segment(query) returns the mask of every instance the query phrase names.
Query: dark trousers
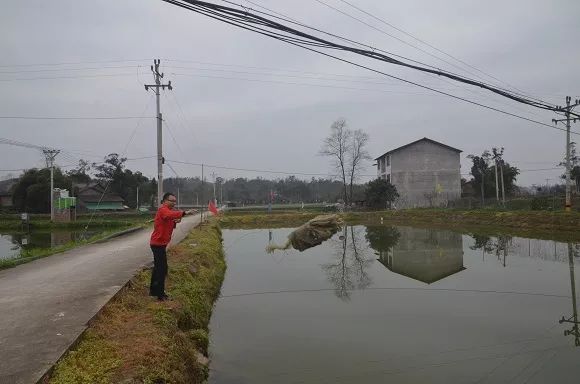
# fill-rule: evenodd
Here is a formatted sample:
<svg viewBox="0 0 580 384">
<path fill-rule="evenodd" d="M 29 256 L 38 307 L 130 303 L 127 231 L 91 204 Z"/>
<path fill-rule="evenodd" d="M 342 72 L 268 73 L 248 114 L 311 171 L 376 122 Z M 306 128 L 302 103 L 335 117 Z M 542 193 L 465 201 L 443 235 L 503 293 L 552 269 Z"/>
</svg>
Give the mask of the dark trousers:
<svg viewBox="0 0 580 384">
<path fill-rule="evenodd" d="M 165 280 L 168 270 L 166 251 L 166 246 L 157 246 L 151 245 L 152 250 L 154 258 L 154 265 L 151 277 L 150 290 L 150 295 L 153 296 L 161 297 L 165 295 Z"/>
</svg>

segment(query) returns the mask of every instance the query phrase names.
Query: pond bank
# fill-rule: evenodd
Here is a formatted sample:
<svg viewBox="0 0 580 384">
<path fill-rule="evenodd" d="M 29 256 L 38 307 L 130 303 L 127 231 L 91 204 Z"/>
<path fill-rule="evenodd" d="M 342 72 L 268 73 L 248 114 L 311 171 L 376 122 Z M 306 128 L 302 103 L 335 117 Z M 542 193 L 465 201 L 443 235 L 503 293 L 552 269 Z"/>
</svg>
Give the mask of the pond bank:
<svg viewBox="0 0 580 384">
<path fill-rule="evenodd" d="M 203 383 L 207 377 L 208 326 L 213 304 L 218 296 L 225 272 L 225 264 L 220 230 L 215 220 L 211 220 L 209 224 L 193 229 L 184 240 L 168 250 L 169 273 L 166 290 L 173 297 L 172 301 L 160 303 L 148 296 L 148 287 L 151 271 L 146 269 L 137 274 L 98 314 L 76 346 L 66 354 L 56 366 L 51 377 L 43 382 L 60 384 L 79 383 L 156 383 L 160 382 L 177 383 Z"/>
<path fill-rule="evenodd" d="M 71 241 L 67 243 L 53 247 L 45 248 L 41 248 L 23 249 L 18 257 L 10 258 L 0 258 L 0 270 L 10 268 L 42 258 L 73 249 L 82 246 L 94 243 L 106 241 L 114 238 L 132 233 L 141 230 L 147 226 L 143 224 L 142 225 L 130 226 L 126 225 L 101 228 L 98 234 L 91 236 L 84 240 L 78 241 Z M 97 228 L 96 226 L 92 228 Z"/>
<path fill-rule="evenodd" d="M 580 213 L 530 211 L 456 210 L 432 209 L 411 209 L 409 210 L 361 212 L 349 212 L 341 214 L 348 223 L 359 223 L 380 224 L 382 218 L 384 224 L 394 224 L 435 227 L 469 233 L 474 232 L 490 235 L 503 233 L 516 236 L 565 241 L 580 241 Z M 305 212 L 297 211 L 293 213 L 277 213 L 269 214 L 261 212 L 238 214 L 234 212 L 228 213 L 221 219 L 222 226 L 226 228 L 242 228 L 290 227 L 299 225 L 323 213 Z"/>
</svg>

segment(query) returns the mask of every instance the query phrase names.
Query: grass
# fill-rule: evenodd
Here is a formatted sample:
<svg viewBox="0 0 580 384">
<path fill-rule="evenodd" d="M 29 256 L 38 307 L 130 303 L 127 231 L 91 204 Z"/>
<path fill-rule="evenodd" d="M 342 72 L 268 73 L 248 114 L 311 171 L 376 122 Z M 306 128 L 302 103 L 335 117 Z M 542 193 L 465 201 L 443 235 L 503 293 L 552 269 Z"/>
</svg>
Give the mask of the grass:
<svg viewBox="0 0 580 384">
<path fill-rule="evenodd" d="M 166 289 L 175 300 L 167 302 L 158 302 L 147 295 L 151 271 L 147 270 L 142 271 L 106 305 L 87 330 L 75 348 L 66 354 L 56 366 L 51 377 L 47 382 L 53 384 L 67 384 L 96 383 L 100 384 L 121 383 L 129 384 L 136 383 L 202 383 L 207 379 L 208 369 L 200 360 L 200 356 L 207 356 L 208 340 L 208 326 L 213 305 L 218 296 L 226 268 L 222 245 L 221 232 L 215 220 L 194 230 L 179 244 L 168 251 L 169 272 Z"/>
<path fill-rule="evenodd" d="M 0 259 L 0 270 L 10 268 L 45 257 L 70 250 L 81 246 L 93 243 L 97 241 L 102 240 L 119 233 L 119 232 L 133 228 L 137 228 L 140 226 L 123 226 L 106 229 L 91 237 L 85 240 L 79 241 L 72 241 L 56 247 L 48 248 L 40 248 L 22 249 L 20 255 L 17 257 L 9 259 Z"/>
</svg>

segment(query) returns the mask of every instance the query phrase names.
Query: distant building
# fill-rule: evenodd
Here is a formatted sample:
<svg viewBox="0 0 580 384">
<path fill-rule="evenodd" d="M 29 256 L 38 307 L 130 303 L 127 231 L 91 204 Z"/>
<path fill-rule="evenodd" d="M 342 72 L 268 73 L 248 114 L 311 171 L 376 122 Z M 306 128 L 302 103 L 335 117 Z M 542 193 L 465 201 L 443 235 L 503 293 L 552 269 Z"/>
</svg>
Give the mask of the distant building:
<svg viewBox="0 0 580 384">
<path fill-rule="evenodd" d="M 0 181 L 0 208 L 9 208 L 13 206 L 12 196 L 13 197 L 12 189 L 17 182 L 18 182 L 18 178 L 13 178 L 6 180 Z"/>
<path fill-rule="evenodd" d="M 87 184 L 78 184 L 74 186 L 75 194 L 77 198 L 77 209 L 84 211 L 118 211 L 126 209 L 123 198 L 117 194 L 106 190 L 106 187 L 97 182 L 92 182 Z"/>
<path fill-rule="evenodd" d="M 404 208 L 446 206 L 448 201 L 461 198 L 460 159 L 461 150 L 452 147 L 427 138 L 423 138 L 387 152 L 375 159 L 377 163 L 377 173 L 378 177 L 388 181 L 396 187 L 400 197 L 395 203 L 395 208 Z"/>
</svg>

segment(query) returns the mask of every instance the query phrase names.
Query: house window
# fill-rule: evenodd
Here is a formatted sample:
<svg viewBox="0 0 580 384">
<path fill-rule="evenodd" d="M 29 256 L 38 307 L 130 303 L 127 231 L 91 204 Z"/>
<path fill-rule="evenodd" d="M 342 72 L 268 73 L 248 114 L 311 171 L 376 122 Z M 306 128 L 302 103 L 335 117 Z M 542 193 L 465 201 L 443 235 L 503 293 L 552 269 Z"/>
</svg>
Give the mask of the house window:
<svg viewBox="0 0 580 384">
<path fill-rule="evenodd" d="M 387 155 L 386 158 L 386 165 L 389 166 L 390 166 L 390 155 Z"/>
<path fill-rule="evenodd" d="M 385 170 L 385 158 L 381 158 L 379 164 L 380 164 L 380 168 L 381 172 L 384 172 Z"/>
<path fill-rule="evenodd" d="M 391 181 L 391 176 L 389 173 L 386 177 L 386 180 L 389 184 Z"/>
</svg>

